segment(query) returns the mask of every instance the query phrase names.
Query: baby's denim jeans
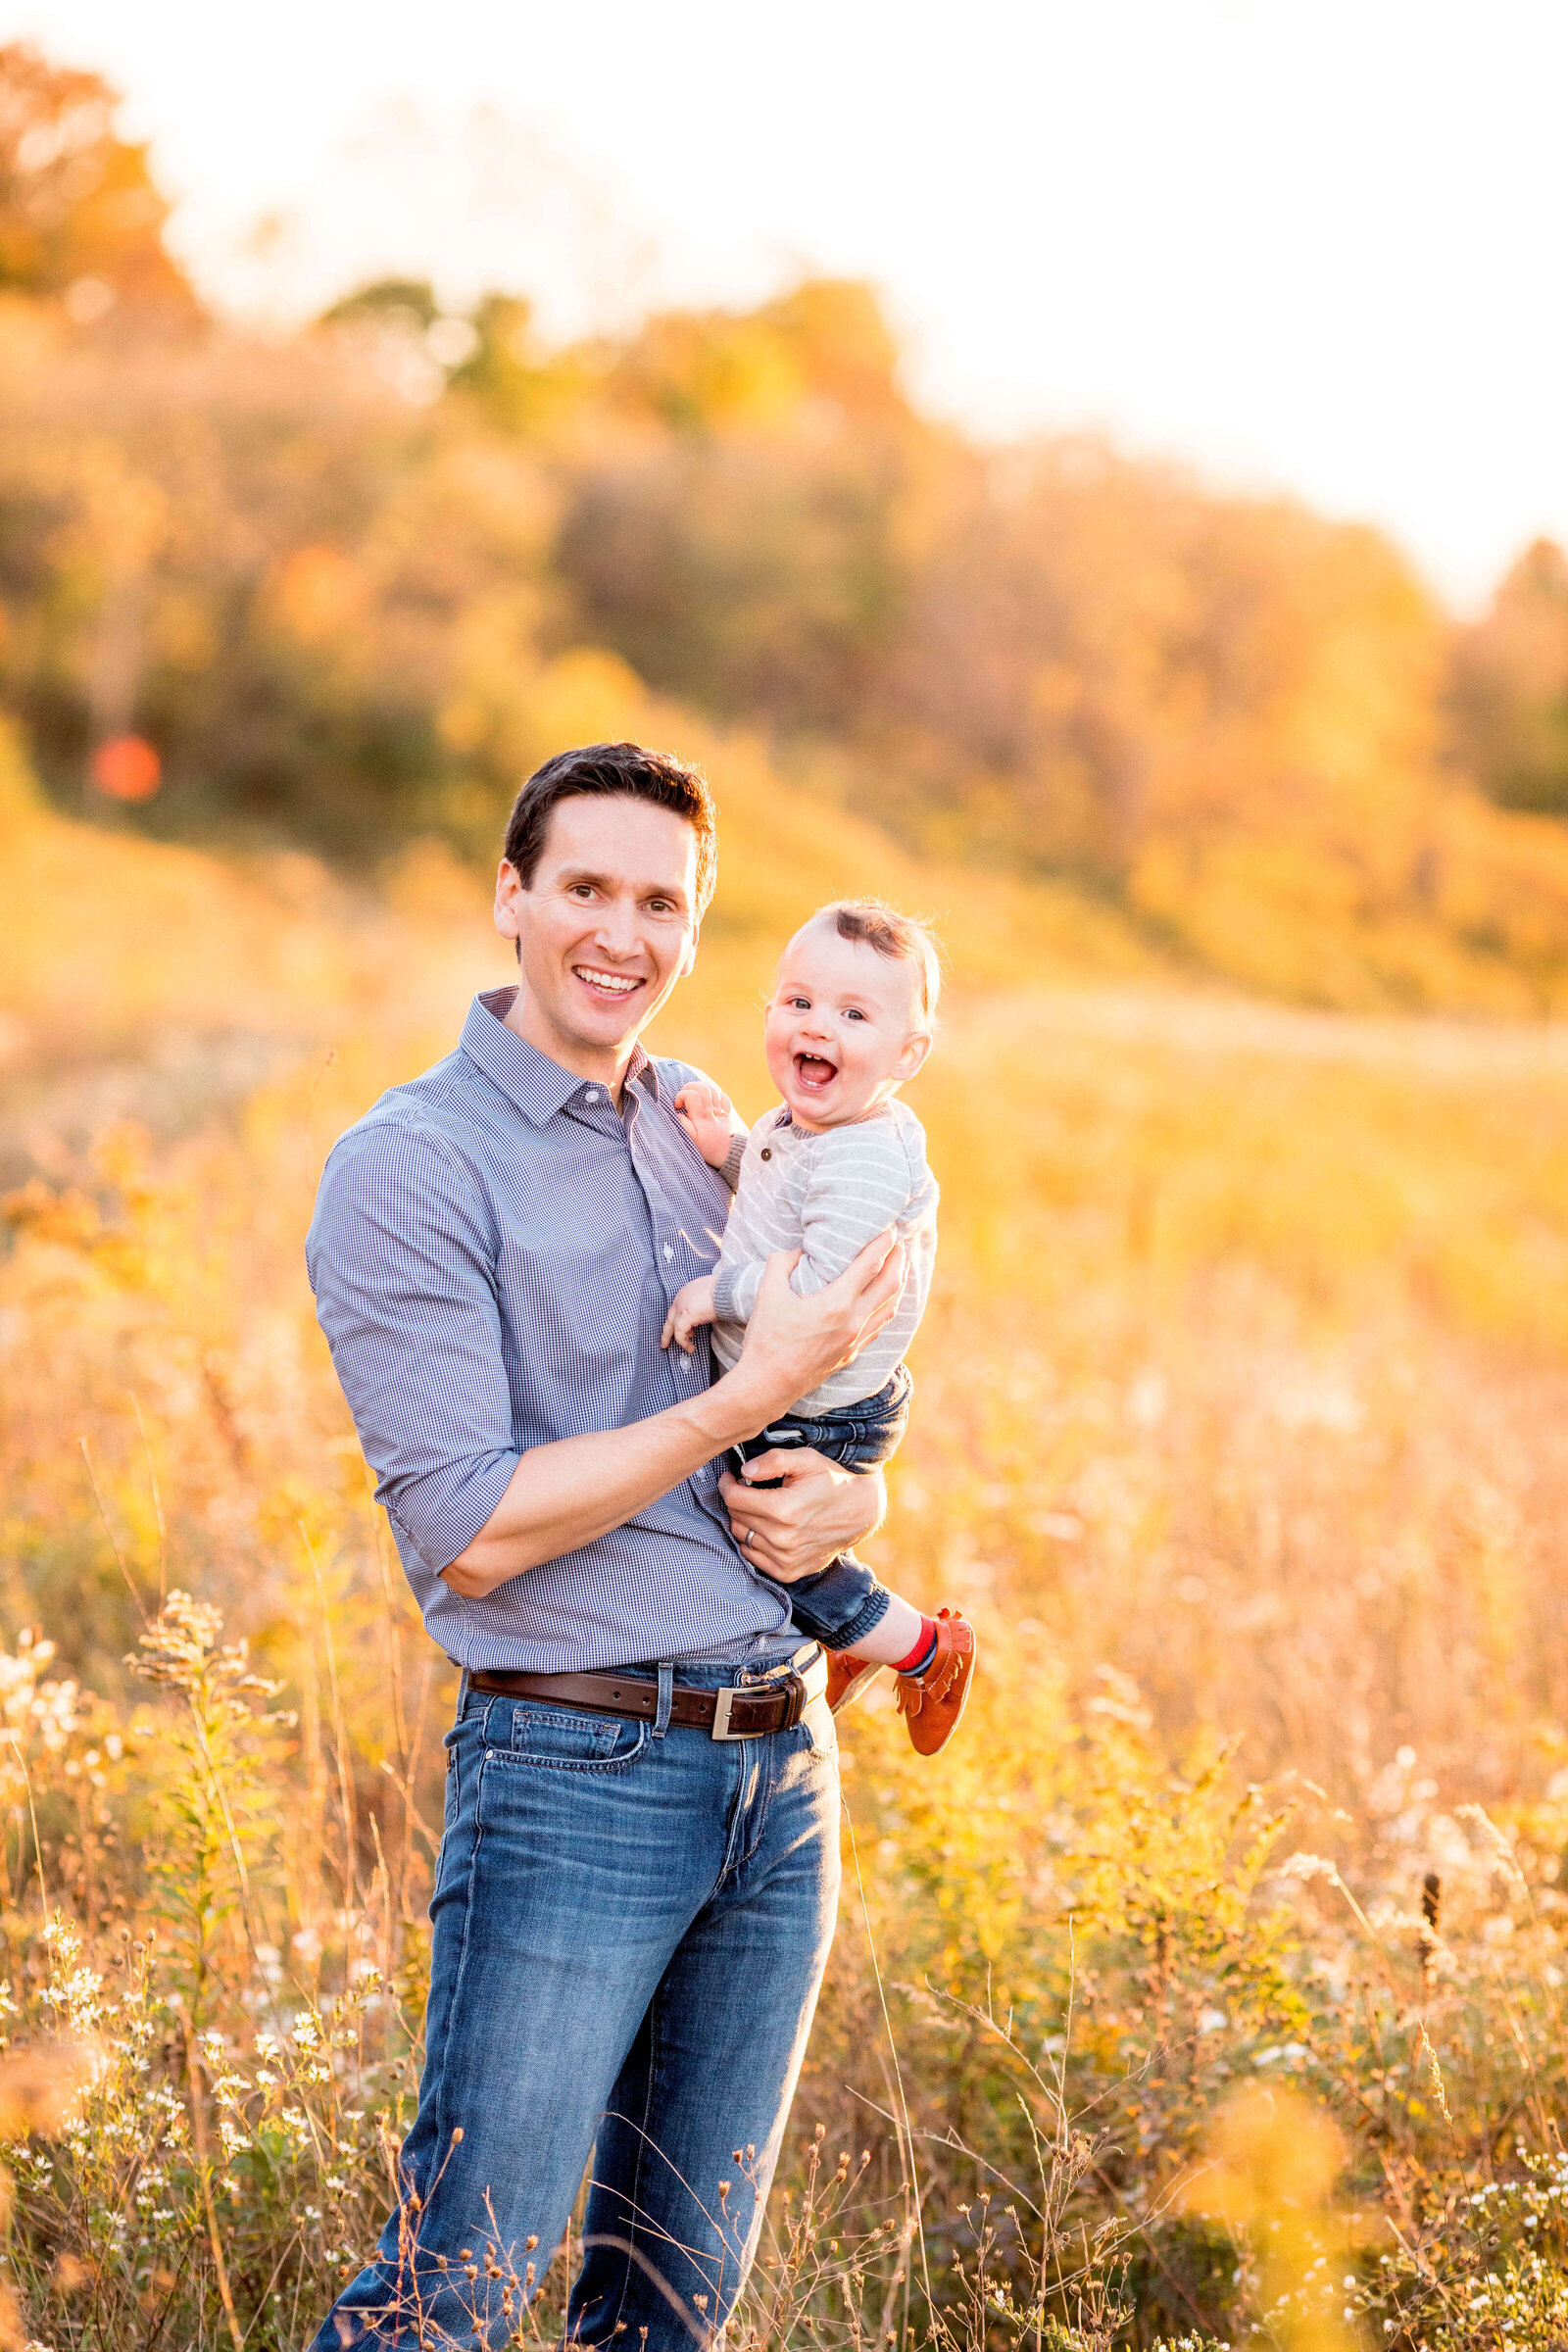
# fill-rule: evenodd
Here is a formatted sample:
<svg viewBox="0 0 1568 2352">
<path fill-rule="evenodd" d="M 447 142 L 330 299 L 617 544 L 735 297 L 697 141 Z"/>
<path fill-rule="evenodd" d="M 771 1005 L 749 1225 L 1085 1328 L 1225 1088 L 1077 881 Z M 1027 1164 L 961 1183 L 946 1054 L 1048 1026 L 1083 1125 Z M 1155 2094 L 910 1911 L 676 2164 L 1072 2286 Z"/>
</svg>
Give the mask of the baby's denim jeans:
<svg viewBox="0 0 1568 2352">
<path fill-rule="evenodd" d="M 912 1382 L 906 1366 L 900 1365 L 884 1388 L 869 1397 L 814 1415 L 787 1414 L 733 1450 L 739 1464 L 765 1451 L 807 1446 L 855 1473 L 866 1473 L 892 1457 L 906 1426 Z M 850 1649 L 885 1616 L 890 1596 L 869 1568 L 846 1552 L 818 1573 L 786 1586 L 796 1628 L 832 1649 Z"/>
</svg>

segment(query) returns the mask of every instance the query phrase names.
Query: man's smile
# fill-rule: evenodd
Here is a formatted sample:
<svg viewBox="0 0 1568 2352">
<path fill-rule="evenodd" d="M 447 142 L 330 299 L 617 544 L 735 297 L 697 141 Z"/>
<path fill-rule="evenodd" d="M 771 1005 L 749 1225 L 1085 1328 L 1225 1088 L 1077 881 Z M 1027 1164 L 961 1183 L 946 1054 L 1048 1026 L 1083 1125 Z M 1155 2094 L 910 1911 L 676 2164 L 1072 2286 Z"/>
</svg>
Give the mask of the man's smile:
<svg viewBox="0 0 1568 2352">
<path fill-rule="evenodd" d="M 640 976 L 619 974 L 603 967 L 574 963 L 571 968 L 575 977 L 596 993 L 613 998 L 624 998 L 645 984 Z"/>
</svg>

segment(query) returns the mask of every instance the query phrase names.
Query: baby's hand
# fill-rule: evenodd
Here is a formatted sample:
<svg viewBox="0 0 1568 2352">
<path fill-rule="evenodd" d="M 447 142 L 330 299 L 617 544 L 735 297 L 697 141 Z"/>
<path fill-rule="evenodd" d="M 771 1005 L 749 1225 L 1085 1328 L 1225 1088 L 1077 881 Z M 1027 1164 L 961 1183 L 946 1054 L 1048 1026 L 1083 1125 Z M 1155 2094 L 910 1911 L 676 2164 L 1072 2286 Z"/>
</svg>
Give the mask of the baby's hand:
<svg viewBox="0 0 1568 2352">
<path fill-rule="evenodd" d="M 690 1082 L 675 1095 L 673 1105 L 705 1160 L 714 1168 L 722 1167 L 730 1150 L 735 1132 L 733 1106 L 721 1090 L 708 1082 Z"/>
<path fill-rule="evenodd" d="M 709 1276 L 690 1281 L 678 1291 L 668 1309 L 662 1335 L 661 1346 L 667 1348 L 672 1339 L 689 1354 L 694 1350 L 694 1334 L 697 1327 L 711 1323 L 714 1318 L 714 1277 Z"/>
</svg>

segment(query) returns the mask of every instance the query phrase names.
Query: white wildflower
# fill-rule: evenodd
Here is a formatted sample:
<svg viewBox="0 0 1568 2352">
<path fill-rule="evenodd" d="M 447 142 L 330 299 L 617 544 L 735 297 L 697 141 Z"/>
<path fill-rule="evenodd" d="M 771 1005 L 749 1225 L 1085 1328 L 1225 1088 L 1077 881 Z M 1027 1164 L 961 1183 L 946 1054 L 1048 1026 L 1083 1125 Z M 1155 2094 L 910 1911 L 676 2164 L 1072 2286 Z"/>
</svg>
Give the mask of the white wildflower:
<svg viewBox="0 0 1568 2352">
<path fill-rule="evenodd" d="M 1339 1875 L 1337 1865 L 1330 1859 L 1302 1851 L 1297 1851 L 1286 1858 L 1273 1874 L 1280 1878 L 1307 1882 L 1320 1878 L 1338 1883 Z"/>
</svg>

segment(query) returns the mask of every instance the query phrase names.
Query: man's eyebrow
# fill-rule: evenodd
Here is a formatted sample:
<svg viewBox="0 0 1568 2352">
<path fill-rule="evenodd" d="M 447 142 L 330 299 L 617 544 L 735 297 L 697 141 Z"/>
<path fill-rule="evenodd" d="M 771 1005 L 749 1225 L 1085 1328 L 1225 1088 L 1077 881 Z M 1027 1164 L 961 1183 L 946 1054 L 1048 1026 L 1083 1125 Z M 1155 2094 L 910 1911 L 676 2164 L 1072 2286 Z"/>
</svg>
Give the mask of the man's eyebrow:
<svg viewBox="0 0 1568 2352">
<path fill-rule="evenodd" d="M 568 866 L 559 869 L 558 880 L 564 887 L 584 883 L 597 887 L 614 887 L 625 878 L 586 867 Z M 637 897 L 662 896 L 685 905 L 687 901 L 684 887 L 678 883 L 645 882 L 635 886 Z"/>
</svg>

